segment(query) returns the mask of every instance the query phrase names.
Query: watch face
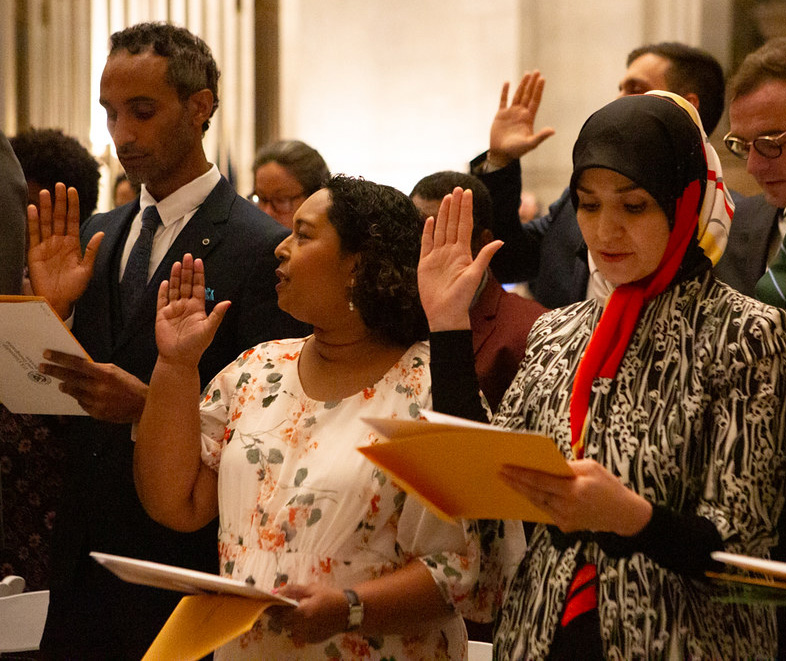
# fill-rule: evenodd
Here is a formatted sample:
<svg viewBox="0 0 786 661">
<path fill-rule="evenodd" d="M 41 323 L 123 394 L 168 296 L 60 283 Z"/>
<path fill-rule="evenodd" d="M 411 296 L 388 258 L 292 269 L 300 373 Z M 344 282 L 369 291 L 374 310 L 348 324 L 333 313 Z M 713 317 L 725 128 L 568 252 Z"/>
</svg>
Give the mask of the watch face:
<svg viewBox="0 0 786 661">
<path fill-rule="evenodd" d="M 353 630 L 358 628 L 362 625 L 364 614 L 364 608 L 357 595 L 353 590 L 344 590 L 349 606 L 349 611 L 347 625 L 347 630 Z"/>
</svg>

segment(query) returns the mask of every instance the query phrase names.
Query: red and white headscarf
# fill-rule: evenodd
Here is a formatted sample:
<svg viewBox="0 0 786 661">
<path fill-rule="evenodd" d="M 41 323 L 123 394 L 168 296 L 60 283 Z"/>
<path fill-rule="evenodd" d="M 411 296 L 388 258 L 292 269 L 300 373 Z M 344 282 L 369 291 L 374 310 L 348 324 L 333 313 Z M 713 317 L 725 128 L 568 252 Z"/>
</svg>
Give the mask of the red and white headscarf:
<svg viewBox="0 0 786 661">
<path fill-rule="evenodd" d="M 666 289 L 685 266 L 703 253 L 714 266 L 725 249 L 733 212 L 733 204 L 723 182 L 719 159 L 703 130 L 698 113 L 684 98 L 668 92 L 656 91 L 644 95 L 619 98 L 595 113 L 585 122 L 574 147 L 571 192 L 575 206 L 577 200 L 576 187 L 583 171 L 590 168 L 608 168 L 626 176 L 652 195 L 669 219 L 671 232 L 662 260 L 654 272 L 642 280 L 616 287 L 608 299 L 599 323 L 579 364 L 573 387 L 570 409 L 571 419 L 571 442 L 575 459 L 584 456 L 584 432 L 592 383 L 596 377 L 614 378 L 645 304 Z"/>
</svg>

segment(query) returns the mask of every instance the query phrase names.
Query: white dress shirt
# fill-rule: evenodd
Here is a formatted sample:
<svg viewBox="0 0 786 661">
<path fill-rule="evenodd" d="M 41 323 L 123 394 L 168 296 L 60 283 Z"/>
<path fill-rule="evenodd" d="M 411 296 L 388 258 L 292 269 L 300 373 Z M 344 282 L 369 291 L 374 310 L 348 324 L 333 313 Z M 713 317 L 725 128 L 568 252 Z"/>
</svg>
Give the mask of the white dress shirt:
<svg viewBox="0 0 786 661">
<path fill-rule="evenodd" d="M 212 165 L 208 171 L 177 190 L 159 202 L 154 199 L 143 184 L 141 188 L 139 213 L 133 219 L 121 258 L 119 274 L 119 279 L 122 279 L 129 255 L 141 231 L 143 211 L 150 205 L 156 205 L 162 222 L 158 227 L 154 237 L 148 273 L 148 280 L 150 279 L 179 234 L 220 180 L 220 174 L 216 165 Z"/>
</svg>

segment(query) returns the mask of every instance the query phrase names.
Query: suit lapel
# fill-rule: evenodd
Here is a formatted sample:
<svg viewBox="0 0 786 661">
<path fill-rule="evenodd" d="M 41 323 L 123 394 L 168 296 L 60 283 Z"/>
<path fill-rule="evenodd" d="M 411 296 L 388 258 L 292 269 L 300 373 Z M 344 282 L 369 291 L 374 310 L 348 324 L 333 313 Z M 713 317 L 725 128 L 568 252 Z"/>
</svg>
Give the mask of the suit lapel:
<svg viewBox="0 0 786 661">
<path fill-rule="evenodd" d="M 126 323 L 117 340 L 116 348 L 120 348 L 138 333 L 140 328 L 150 323 L 155 314 L 157 295 L 160 284 L 168 278 L 173 264 L 182 259 L 185 253 L 191 253 L 194 258 L 204 259 L 219 244 L 224 232 L 236 194 L 230 183 L 223 176 L 190 220 L 185 225 L 160 263 L 147 286 L 135 316 Z"/>
</svg>

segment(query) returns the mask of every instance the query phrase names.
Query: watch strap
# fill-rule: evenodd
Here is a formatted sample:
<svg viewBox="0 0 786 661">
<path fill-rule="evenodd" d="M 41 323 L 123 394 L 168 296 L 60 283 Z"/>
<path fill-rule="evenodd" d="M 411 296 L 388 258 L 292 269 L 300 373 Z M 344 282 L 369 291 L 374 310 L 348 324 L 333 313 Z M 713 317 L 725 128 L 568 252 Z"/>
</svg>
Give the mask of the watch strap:
<svg viewBox="0 0 786 661">
<path fill-rule="evenodd" d="M 350 589 L 345 589 L 344 594 L 349 605 L 349 611 L 346 630 L 349 631 L 357 630 L 362 625 L 364 616 L 364 606 L 355 591 Z"/>
</svg>

